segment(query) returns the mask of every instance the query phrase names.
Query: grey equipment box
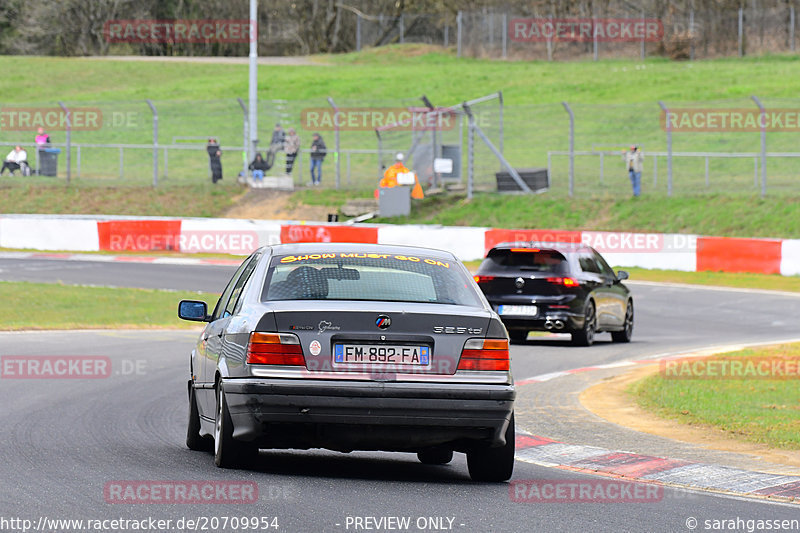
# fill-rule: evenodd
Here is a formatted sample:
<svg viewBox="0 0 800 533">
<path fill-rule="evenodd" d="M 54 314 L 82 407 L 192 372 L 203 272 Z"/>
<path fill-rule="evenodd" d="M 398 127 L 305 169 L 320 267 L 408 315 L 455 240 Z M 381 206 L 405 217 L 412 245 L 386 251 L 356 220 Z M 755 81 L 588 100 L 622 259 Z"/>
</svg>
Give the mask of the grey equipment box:
<svg viewBox="0 0 800 533">
<path fill-rule="evenodd" d="M 407 216 L 410 214 L 411 200 L 410 194 L 412 188 L 408 186 L 397 186 L 387 188 L 379 187 L 379 213 L 381 217 Z"/>
</svg>

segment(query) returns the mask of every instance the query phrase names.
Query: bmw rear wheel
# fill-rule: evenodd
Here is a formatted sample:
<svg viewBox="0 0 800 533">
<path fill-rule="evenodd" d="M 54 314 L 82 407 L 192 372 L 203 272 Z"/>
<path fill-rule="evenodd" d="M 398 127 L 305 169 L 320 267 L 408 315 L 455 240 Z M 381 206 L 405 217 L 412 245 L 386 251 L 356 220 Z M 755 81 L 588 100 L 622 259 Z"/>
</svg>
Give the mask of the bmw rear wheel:
<svg viewBox="0 0 800 533">
<path fill-rule="evenodd" d="M 214 437 L 215 464 L 222 468 L 232 468 L 246 464 L 257 455 L 258 450 L 253 444 L 235 440 L 232 435 L 233 425 L 226 401 L 222 381 L 217 386 L 217 395 Z"/>
<path fill-rule="evenodd" d="M 200 426 L 199 411 L 197 407 L 196 393 L 194 388 L 190 381 L 189 388 L 189 418 L 187 428 L 186 444 L 189 449 L 197 451 L 212 451 L 211 441 L 207 438 L 203 437 L 199 434 L 200 430 Z"/>
<path fill-rule="evenodd" d="M 441 465 L 448 464 L 453 458 L 453 449 L 441 448 L 428 448 L 417 453 L 418 458 L 421 463 L 429 465 Z"/>
<path fill-rule="evenodd" d="M 513 412 L 505 434 L 506 445 L 496 448 L 486 448 L 478 449 L 467 452 L 467 461 L 469 473 L 472 481 L 501 482 L 510 479 L 513 473 L 515 450 L 515 432 L 514 417 Z"/>
</svg>

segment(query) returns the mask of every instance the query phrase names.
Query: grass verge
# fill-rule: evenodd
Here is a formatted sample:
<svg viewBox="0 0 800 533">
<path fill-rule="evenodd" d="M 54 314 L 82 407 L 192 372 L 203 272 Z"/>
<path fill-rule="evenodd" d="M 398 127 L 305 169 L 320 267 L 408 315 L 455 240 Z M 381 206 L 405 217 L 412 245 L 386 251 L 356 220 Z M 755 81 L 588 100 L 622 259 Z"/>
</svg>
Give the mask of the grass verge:
<svg viewBox="0 0 800 533">
<path fill-rule="evenodd" d="M 635 267 L 618 267 L 629 272 L 632 280 L 691 284 L 738 288 L 759 289 L 792 292 L 800 292 L 800 276 L 783 276 L 775 274 L 728 273 L 722 272 L 689 272 L 655 269 L 651 270 Z"/>
<path fill-rule="evenodd" d="M 194 323 L 183 321 L 177 318 L 177 305 L 180 299 L 204 300 L 212 307 L 219 295 L 210 293 L 120 288 L 95 287 L 23 282 L 0 282 L 0 300 L 8 302 L 18 302 L 11 312 L 0 317 L 0 330 L 110 328 L 185 328 L 198 327 Z"/>
<path fill-rule="evenodd" d="M 800 449 L 800 389 L 797 385 L 797 376 L 780 379 L 710 378 L 672 379 L 659 372 L 632 385 L 627 392 L 644 409 L 658 416 L 693 425 L 701 424 L 720 429 L 734 437 L 752 442 L 762 443 L 775 448 Z M 758 366 L 757 358 L 768 358 L 770 369 L 773 361 L 782 361 L 794 364 L 795 372 L 800 358 L 800 344 L 786 344 L 757 349 L 749 349 L 704 359 L 707 369 L 709 361 L 741 362 L 746 369 L 748 361 Z M 786 370 L 791 368 L 787 363 Z"/>
</svg>

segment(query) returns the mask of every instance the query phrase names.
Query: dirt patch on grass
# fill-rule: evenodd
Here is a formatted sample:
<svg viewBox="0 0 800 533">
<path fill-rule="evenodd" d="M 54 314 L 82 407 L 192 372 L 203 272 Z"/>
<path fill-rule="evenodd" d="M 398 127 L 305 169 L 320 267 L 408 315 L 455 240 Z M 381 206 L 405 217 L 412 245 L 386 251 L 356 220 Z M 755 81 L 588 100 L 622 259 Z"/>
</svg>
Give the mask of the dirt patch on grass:
<svg viewBox="0 0 800 533">
<path fill-rule="evenodd" d="M 308 220 L 323 221 L 327 220 L 327 213 L 332 212 L 331 207 L 306 205 L 292 200 L 292 192 L 282 191 L 252 189 L 239 199 L 235 205 L 225 212 L 223 216 L 227 218 L 261 219 L 268 220 Z"/>
<path fill-rule="evenodd" d="M 666 419 L 662 419 L 638 406 L 626 392 L 628 386 L 659 371 L 659 365 L 648 365 L 591 387 L 582 392 L 579 398 L 582 405 L 598 416 L 613 423 L 635 430 L 675 440 L 698 445 L 708 449 L 754 455 L 766 461 L 793 467 L 800 467 L 800 451 L 775 449 L 762 444 L 748 442 L 739 440 L 722 430 L 707 425 L 689 425 Z"/>
</svg>

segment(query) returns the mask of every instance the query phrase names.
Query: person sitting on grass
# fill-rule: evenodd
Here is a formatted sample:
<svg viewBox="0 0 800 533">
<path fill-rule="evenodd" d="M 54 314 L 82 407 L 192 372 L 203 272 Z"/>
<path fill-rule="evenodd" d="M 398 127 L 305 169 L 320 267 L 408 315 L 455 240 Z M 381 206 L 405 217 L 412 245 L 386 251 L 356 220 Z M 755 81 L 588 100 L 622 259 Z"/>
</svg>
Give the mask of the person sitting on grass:
<svg viewBox="0 0 800 533">
<path fill-rule="evenodd" d="M 27 152 L 20 146 L 16 146 L 7 156 L 0 170 L 0 176 L 4 173 L 7 168 L 10 172 L 10 176 L 14 176 L 14 172 L 24 166 L 27 167 Z"/>
<path fill-rule="evenodd" d="M 264 176 L 266 171 L 270 168 L 260 152 L 258 152 L 248 168 L 252 171 L 253 178 L 259 181 L 263 181 Z"/>
</svg>

